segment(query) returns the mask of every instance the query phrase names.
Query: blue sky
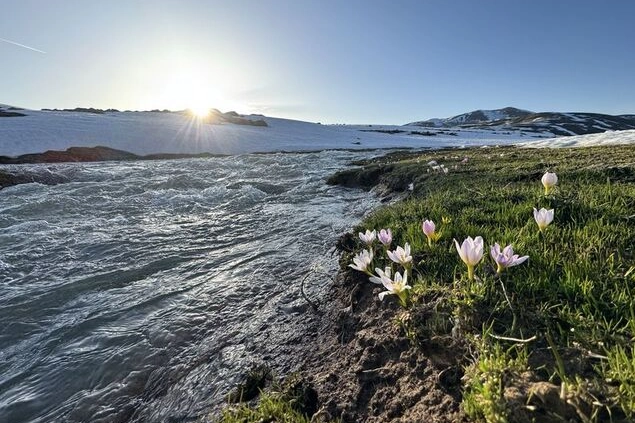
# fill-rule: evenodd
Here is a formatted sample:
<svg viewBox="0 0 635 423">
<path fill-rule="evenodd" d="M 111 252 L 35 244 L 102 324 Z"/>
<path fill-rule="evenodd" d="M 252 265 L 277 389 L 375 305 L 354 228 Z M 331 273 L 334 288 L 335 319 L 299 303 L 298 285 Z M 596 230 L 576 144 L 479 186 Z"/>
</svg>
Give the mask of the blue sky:
<svg viewBox="0 0 635 423">
<path fill-rule="evenodd" d="M 0 38 L 44 51 L 40 52 L 0 40 L 0 102 L 34 109 L 84 107 L 136 109 L 211 107 L 328 123 L 401 123 L 435 117 L 447 117 L 475 109 L 511 106 L 537 111 L 590 111 L 612 114 L 635 113 L 635 1 L 533 1 L 459 0 L 417 1 L 296 0 L 210 1 L 120 0 L 98 1 L 62 0 L 51 1 L 25 0 L 5 4 L 0 18 Z"/>
</svg>

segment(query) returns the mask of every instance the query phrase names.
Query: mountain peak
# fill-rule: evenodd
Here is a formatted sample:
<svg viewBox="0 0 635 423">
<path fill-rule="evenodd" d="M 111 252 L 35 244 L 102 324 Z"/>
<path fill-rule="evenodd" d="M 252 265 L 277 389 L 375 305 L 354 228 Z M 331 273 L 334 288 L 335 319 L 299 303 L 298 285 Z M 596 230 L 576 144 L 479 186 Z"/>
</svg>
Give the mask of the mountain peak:
<svg viewBox="0 0 635 423">
<path fill-rule="evenodd" d="M 446 124 L 454 125 L 477 124 L 488 123 L 507 120 L 526 116 L 532 114 L 533 112 L 512 107 L 506 107 L 501 109 L 485 110 L 481 109 L 462 114 L 446 119 Z"/>
</svg>

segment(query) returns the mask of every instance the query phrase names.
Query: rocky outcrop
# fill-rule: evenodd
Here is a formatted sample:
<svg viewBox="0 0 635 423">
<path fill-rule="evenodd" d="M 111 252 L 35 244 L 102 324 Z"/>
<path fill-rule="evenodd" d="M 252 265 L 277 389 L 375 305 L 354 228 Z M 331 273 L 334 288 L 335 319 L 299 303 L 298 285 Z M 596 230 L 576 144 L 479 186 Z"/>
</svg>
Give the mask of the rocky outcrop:
<svg viewBox="0 0 635 423">
<path fill-rule="evenodd" d="M 47 185 L 54 185 L 70 181 L 65 176 L 52 172 L 47 169 L 40 169 L 38 170 L 4 171 L 0 169 L 0 189 L 19 184 L 34 183 L 39 183 Z"/>
<path fill-rule="evenodd" d="M 8 111 L 0 109 L 0 117 L 19 117 L 26 116 L 25 114 L 18 112 L 12 111 Z"/>
<path fill-rule="evenodd" d="M 0 164 L 16 164 L 39 163 L 81 162 L 108 161 L 141 159 L 141 157 L 135 154 L 124 151 L 101 146 L 94 147 L 71 147 L 64 151 L 48 150 L 43 153 L 27 154 L 15 157 L 0 156 Z"/>
<path fill-rule="evenodd" d="M 243 125 L 256 126 L 267 127 L 268 125 L 265 120 L 261 119 L 252 120 L 240 115 L 236 111 L 231 111 L 223 113 L 216 109 L 211 109 L 210 114 L 205 120 L 206 123 L 217 124 L 226 123 L 230 123 L 238 125 Z"/>
<path fill-rule="evenodd" d="M 63 151 L 53 150 L 49 150 L 43 153 L 26 154 L 15 157 L 0 156 L 0 164 L 20 164 L 43 163 L 82 162 L 111 161 L 142 160 L 162 160 L 188 158 L 220 157 L 224 155 L 207 153 L 191 154 L 167 153 L 160 153 L 141 156 L 125 151 L 102 146 L 94 147 L 71 147 Z"/>
<path fill-rule="evenodd" d="M 44 111 L 51 111 L 74 112 L 85 113 L 98 114 L 103 114 L 113 112 L 119 112 L 119 110 L 115 109 L 106 109 L 90 108 L 76 107 L 78 108 L 70 109 L 41 109 Z"/>
<path fill-rule="evenodd" d="M 231 111 L 223 113 L 217 109 L 211 109 L 208 117 L 202 118 L 205 123 L 215 124 L 228 123 L 243 125 L 267 127 L 268 125 L 264 119 L 250 119 L 241 115 L 234 111 Z M 114 109 L 106 109 L 78 107 L 71 109 L 42 109 L 43 111 L 64 112 L 84 113 L 102 115 L 108 113 L 116 113 L 121 111 Z M 149 112 L 156 113 L 176 113 L 191 114 L 192 112 L 188 110 L 175 112 L 165 109 L 162 110 L 154 109 Z M 24 116 L 24 114 L 4 111 L 0 108 L 0 117 L 5 116 Z"/>
<path fill-rule="evenodd" d="M 5 105 L 0 104 L 0 117 L 19 117 L 26 116 L 24 113 L 18 112 L 23 109 L 16 107 Z"/>
</svg>

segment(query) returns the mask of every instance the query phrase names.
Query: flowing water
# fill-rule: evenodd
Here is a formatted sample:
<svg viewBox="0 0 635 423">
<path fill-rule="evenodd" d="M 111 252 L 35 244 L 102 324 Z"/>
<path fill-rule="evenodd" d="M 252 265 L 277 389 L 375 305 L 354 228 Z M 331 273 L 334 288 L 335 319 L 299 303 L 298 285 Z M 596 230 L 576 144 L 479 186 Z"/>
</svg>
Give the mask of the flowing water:
<svg viewBox="0 0 635 423">
<path fill-rule="evenodd" d="M 265 362 L 278 369 L 291 370 L 298 365 L 296 351 L 307 328 L 306 302 L 300 296 L 299 282 L 311 267 L 333 274 L 337 268 L 337 257 L 328 254 L 340 234 L 351 228 L 377 202 L 366 193 L 325 185 L 325 177 L 356 159 L 373 155 L 369 152 L 324 151 L 319 153 L 250 155 L 205 159 L 27 166 L 31 171 L 52 172 L 69 182 L 52 186 L 31 183 L 0 190 L 0 422 L 116 422 L 191 421 L 204 416 L 219 403 L 240 374 L 253 362 Z M 319 299 L 331 282 L 322 272 L 314 272 L 307 282 L 307 293 Z"/>
</svg>

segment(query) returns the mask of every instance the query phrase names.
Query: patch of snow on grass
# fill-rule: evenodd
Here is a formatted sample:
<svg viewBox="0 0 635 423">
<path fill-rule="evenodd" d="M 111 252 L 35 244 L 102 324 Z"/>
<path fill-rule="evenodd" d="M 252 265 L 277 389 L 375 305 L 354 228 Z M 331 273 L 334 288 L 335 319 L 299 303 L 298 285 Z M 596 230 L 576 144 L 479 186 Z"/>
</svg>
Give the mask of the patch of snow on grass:
<svg viewBox="0 0 635 423">
<path fill-rule="evenodd" d="M 608 131 L 603 133 L 571 136 L 547 139 L 518 144 L 519 146 L 533 148 L 558 147 L 581 147 L 607 145 L 626 144 L 635 144 L 635 130 L 625 130 L 621 131 Z"/>
</svg>

